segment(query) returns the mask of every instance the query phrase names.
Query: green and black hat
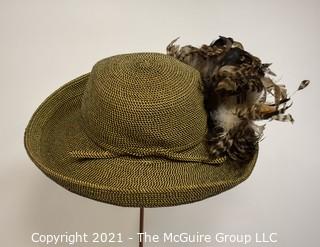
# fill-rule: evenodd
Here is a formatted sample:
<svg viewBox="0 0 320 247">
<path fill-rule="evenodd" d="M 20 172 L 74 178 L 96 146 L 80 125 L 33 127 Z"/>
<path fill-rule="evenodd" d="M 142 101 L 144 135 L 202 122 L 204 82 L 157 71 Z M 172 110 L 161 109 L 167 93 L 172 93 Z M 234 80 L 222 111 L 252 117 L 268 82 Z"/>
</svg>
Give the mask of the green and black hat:
<svg viewBox="0 0 320 247">
<path fill-rule="evenodd" d="M 25 146 L 32 161 L 50 178 L 67 189 L 84 197 L 116 205 L 130 207 L 163 207 L 191 203 L 216 195 L 237 185 L 249 177 L 252 171 L 257 158 L 258 150 L 250 161 L 240 164 L 225 157 L 212 157 L 208 152 L 206 137 L 207 131 L 207 114 L 204 104 L 204 98 L 201 88 L 201 76 L 197 70 L 173 57 L 158 53 L 135 53 L 113 56 L 97 62 L 90 73 L 81 76 L 67 83 L 48 97 L 35 112 L 25 131 Z"/>
</svg>

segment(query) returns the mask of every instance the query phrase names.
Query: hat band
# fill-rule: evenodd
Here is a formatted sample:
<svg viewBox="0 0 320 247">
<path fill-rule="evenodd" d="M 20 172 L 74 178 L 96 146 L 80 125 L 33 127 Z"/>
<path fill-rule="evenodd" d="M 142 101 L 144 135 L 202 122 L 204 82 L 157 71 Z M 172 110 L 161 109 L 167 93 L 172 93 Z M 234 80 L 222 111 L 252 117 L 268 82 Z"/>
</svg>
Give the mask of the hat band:
<svg viewBox="0 0 320 247">
<path fill-rule="evenodd" d="M 179 161 L 188 162 L 199 162 L 212 165 L 219 165 L 223 163 L 226 159 L 226 157 L 222 157 L 211 159 L 207 157 L 184 155 L 186 154 L 173 153 L 166 150 L 148 152 L 148 153 L 139 154 L 135 153 L 112 153 L 108 151 L 94 151 L 78 150 L 74 150 L 69 152 L 70 155 L 75 158 L 82 159 L 100 159 L 115 158 L 123 156 L 147 157 L 164 157 L 168 159 Z"/>
</svg>

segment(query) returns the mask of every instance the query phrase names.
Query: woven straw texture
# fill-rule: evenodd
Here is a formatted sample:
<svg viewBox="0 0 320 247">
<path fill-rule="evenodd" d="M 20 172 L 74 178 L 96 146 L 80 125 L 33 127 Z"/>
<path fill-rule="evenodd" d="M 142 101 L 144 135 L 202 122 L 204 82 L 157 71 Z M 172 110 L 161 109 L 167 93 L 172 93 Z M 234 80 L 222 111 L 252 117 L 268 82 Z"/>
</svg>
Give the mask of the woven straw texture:
<svg viewBox="0 0 320 247">
<path fill-rule="evenodd" d="M 69 82 L 49 96 L 39 107 L 30 120 L 25 133 L 25 147 L 31 159 L 46 175 L 65 188 L 84 197 L 120 206 L 135 207 L 159 207 L 172 206 L 194 202 L 216 195 L 237 185 L 249 177 L 257 159 L 257 153 L 248 164 L 237 164 L 224 158 L 212 159 L 208 156 L 205 138 L 207 129 L 206 122 L 207 117 L 204 109 L 200 75 L 196 70 L 164 54 L 152 53 L 134 53 L 110 57 L 97 62 L 91 72 Z"/>
</svg>

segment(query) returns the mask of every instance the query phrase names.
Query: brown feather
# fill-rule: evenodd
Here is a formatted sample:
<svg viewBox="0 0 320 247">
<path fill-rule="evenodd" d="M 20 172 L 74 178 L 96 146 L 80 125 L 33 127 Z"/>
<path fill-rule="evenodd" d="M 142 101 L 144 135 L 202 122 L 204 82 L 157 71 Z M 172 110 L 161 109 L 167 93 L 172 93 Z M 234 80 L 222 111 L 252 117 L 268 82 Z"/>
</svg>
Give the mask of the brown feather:
<svg viewBox="0 0 320 247">
<path fill-rule="evenodd" d="M 272 63 L 261 63 L 260 59 L 245 51 L 242 44 L 230 38 L 220 36 L 217 40 L 213 41 L 209 46 L 205 44 L 198 48 L 190 45 L 181 47 L 175 44 L 178 38 L 172 41 L 167 47 L 167 54 L 195 68 L 200 72 L 203 84 L 204 104 L 208 114 L 208 130 L 207 137 L 209 153 L 214 157 L 226 155 L 231 159 L 240 162 L 246 162 L 251 158 L 257 147 L 257 143 L 262 139 L 264 125 L 260 126 L 254 123 L 259 120 L 273 120 L 294 122 L 293 117 L 289 114 L 285 114 L 286 110 L 292 105 L 286 106 L 289 99 L 285 85 L 275 83 L 270 76 L 276 76 L 269 68 Z M 311 83 L 307 80 L 303 80 L 297 90 L 302 90 Z"/>
</svg>

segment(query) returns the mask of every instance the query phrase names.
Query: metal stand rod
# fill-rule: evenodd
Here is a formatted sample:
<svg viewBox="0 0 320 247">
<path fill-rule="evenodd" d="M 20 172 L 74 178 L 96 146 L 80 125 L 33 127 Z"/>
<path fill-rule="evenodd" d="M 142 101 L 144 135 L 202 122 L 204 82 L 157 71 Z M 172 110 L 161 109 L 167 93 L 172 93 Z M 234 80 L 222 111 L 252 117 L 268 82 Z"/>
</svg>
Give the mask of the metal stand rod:
<svg viewBox="0 0 320 247">
<path fill-rule="evenodd" d="M 140 209 L 140 216 L 139 229 L 139 233 L 143 233 L 143 229 L 144 217 L 144 209 L 142 206 Z M 139 247 L 143 247 L 143 241 L 144 237 L 141 242 L 140 240 L 139 243 Z"/>
</svg>

